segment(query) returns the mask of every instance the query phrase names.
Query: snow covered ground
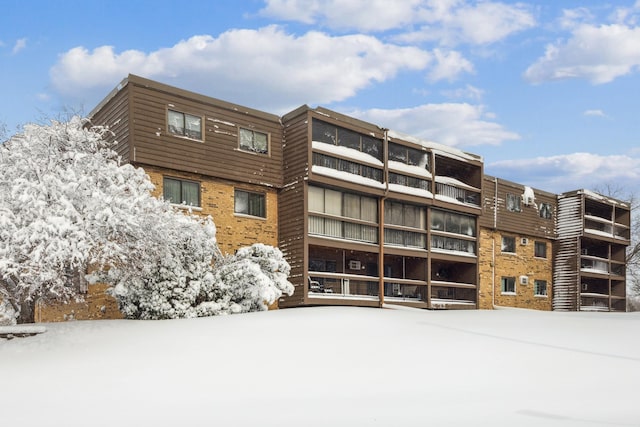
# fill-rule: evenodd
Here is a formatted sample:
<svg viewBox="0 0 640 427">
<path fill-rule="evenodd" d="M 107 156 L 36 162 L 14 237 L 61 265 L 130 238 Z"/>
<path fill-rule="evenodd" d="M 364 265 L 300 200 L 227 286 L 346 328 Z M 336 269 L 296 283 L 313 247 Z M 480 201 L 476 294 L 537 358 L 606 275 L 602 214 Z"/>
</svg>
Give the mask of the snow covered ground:
<svg viewBox="0 0 640 427">
<path fill-rule="evenodd" d="M 390 306 L 386 309 L 343 307 L 302 308 L 198 319 L 161 321 L 91 321 L 48 324 L 46 333 L 31 337 L 0 341 L 0 425 L 5 426 L 333 426 L 636 426 L 640 425 L 640 313 L 566 313 L 505 309 L 490 311 L 428 311 Z"/>
</svg>

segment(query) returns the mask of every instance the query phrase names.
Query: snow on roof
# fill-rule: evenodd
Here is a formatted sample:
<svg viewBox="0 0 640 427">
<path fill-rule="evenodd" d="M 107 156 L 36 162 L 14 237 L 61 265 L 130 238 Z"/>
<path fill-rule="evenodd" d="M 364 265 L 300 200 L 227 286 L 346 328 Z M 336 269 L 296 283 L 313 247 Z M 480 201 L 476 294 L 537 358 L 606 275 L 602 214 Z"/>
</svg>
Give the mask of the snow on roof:
<svg viewBox="0 0 640 427">
<path fill-rule="evenodd" d="M 383 162 L 368 154 L 351 148 L 339 146 L 317 141 L 312 141 L 312 148 L 317 151 L 332 155 L 337 155 L 352 159 L 357 162 L 371 165 L 379 167 L 383 167 Z"/>
<path fill-rule="evenodd" d="M 392 160 L 389 160 L 388 163 L 389 170 L 395 172 L 399 172 L 408 173 L 412 175 L 425 177 L 426 178 L 431 178 L 432 175 L 426 168 L 413 165 L 408 165 L 404 163 Z"/>
<path fill-rule="evenodd" d="M 395 184 L 390 183 L 388 186 L 389 190 L 395 192 L 416 196 L 428 198 L 433 198 L 433 193 L 427 190 L 417 188 L 409 187 L 403 185 Z"/>
<path fill-rule="evenodd" d="M 461 188 L 465 188 L 471 190 L 480 192 L 480 189 L 464 183 L 454 178 L 445 176 L 436 176 L 434 180 L 438 183 L 446 184 Z"/>
<path fill-rule="evenodd" d="M 416 137 L 391 130 L 389 130 L 387 134 L 389 139 L 393 139 L 393 138 L 402 140 L 420 145 L 425 148 L 431 149 L 435 153 L 465 161 L 482 161 L 482 156 L 471 154 L 455 148 L 441 144 L 420 139 Z"/>
<path fill-rule="evenodd" d="M 352 174 L 350 173 L 329 168 L 323 166 L 313 165 L 312 168 L 312 173 L 322 175 L 358 184 L 381 189 L 385 189 L 385 184 L 372 179 L 363 177 L 359 175 Z"/>
</svg>

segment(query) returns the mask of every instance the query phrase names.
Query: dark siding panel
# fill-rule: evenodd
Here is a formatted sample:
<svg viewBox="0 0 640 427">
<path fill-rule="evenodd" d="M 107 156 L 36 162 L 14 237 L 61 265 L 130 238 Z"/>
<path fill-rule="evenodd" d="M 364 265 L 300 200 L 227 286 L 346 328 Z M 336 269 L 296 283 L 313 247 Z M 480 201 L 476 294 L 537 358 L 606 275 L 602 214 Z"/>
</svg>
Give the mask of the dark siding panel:
<svg viewBox="0 0 640 427">
<path fill-rule="evenodd" d="M 304 305 L 305 277 L 305 246 L 306 224 L 305 179 L 308 168 L 308 155 L 309 151 L 308 134 L 308 121 L 306 111 L 284 123 L 285 129 L 284 160 L 284 187 L 279 194 L 279 216 L 280 220 L 279 229 L 280 247 L 291 266 L 291 273 L 290 280 L 296 288 L 294 295 L 281 299 L 280 306 L 285 307 Z"/>
<path fill-rule="evenodd" d="M 129 86 L 127 85 L 122 89 L 99 110 L 91 119 L 93 125 L 102 126 L 108 126 L 110 130 L 117 135 L 117 144 L 114 148 L 125 164 L 130 161 L 129 119 L 128 117 L 129 109 Z"/>
<path fill-rule="evenodd" d="M 496 184 L 492 177 L 485 177 L 483 185 L 483 213 L 480 218 L 480 226 L 492 229 L 494 228 L 511 233 L 551 239 L 556 237 L 555 217 L 557 216 L 557 202 L 554 195 L 542 192 L 534 189 L 535 199 L 535 205 L 527 206 L 521 203 L 521 212 L 512 212 L 507 209 L 507 194 L 513 194 L 519 197 L 524 193 L 524 186 L 498 179 L 497 192 L 496 198 Z M 551 219 L 545 219 L 540 217 L 538 208 L 541 203 L 547 203 L 552 206 L 553 214 Z"/>
<path fill-rule="evenodd" d="M 236 180 L 242 182 L 278 187 L 282 186 L 282 139 L 283 131 L 279 120 L 251 114 L 215 105 L 214 101 L 207 103 L 178 94 L 157 90 L 150 87 L 132 86 L 134 152 L 130 159 L 142 165 L 147 164 L 159 167 L 165 167 L 187 172 L 195 172 L 214 177 Z M 203 117 L 204 141 L 198 141 L 173 135 L 167 132 L 166 112 L 169 108 Z M 270 134 L 270 155 L 261 155 L 238 150 L 238 126 Z"/>
</svg>

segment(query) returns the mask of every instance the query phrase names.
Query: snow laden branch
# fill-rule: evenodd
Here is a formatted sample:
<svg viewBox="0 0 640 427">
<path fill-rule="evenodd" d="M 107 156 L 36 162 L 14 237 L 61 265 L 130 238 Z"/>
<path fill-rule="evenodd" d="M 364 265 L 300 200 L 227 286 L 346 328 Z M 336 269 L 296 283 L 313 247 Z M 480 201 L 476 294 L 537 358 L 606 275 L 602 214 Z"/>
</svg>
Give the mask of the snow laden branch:
<svg viewBox="0 0 640 427">
<path fill-rule="evenodd" d="M 242 250 L 232 257 L 224 257 L 217 247 L 213 220 L 177 211 L 169 203 L 151 196 L 153 186 L 143 170 L 127 164 L 122 165 L 107 136 L 111 136 L 108 128 L 89 126 L 78 117 L 66 122 L 52 122 L 49 126 L 26 125 L 22 134 L 14 136 L 0 147 L 0 312 L 30 322 L 29 312 L 36 300 L 47 302 L 81 298 L 89 280 L 109 283 L 126 317 L 155 319 L 199 316 L 262 309 L 293 288 L 286 280 L 290 268 L 277 249 L 263 246 Z M 246 282 L 240 275 L 225 273 L 225 267 L 246 271 Z"/>
</svg>

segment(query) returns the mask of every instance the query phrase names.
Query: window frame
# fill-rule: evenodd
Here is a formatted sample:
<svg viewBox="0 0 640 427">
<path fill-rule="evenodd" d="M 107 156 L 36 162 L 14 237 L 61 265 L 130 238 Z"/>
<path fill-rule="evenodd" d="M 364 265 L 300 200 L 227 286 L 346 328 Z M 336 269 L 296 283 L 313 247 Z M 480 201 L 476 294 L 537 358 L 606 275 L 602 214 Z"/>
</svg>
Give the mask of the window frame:
<svg viewBox="0 0 640 427">
<path fill-rule="evenodd" d="M 201 183 L 198 181 L 191 180 L 179 178 L 168 176 L 163 176 L 163 199 L 169 201 L 173 205 L 184 207 L 201 208 Z M 184 196 L 183 187 L 184 183 L 197 184 L 197 205 L 187 204 Z M 181 202 L 177 203 L 168 198 L 166 192 L 167 186 L 166 181 L 175 181 L 180 183 L 180 196 Z"/>
<path fill-rule="evenodd" d="M 548 282 L 545 280 L 534 280 L 534 297 L 542 297 L 547 298 L 548 296 Z M 539 292 L 539 286 L 544 283 L 544 294 L 540 293 Z"/>
<path fill-rule="evenodd" d="M 517 295 L 516 281 L 516 277 L 512 276 L 502 276 L 500 281 L 501 285 L 501 294 L 504 295 Z M 507 286 L 512 284 L 513 290 L 507 290 Z"/>
<path fill-rule="evenodd" d="M 510 254 L 516 254 L 516 238 L 513 236 L 508 236 L 505 235 L 501 236 L 501 253 Z M 506 239 L 507 240 L 513 241 L 513 251 L 505 250 L 505 246 L 507 246 L 505 243 Z"/>
<path fill-rule="evenodd" d="M 553 218 L 553 208 L 551 204 L 550 203 L 542 202 L 539 206 L 539 217 L 543 219 L 549 219 L 549 220 Z"/>
<path fill-rule="evenodd" d="M 505 201 L 506 205 L 507 211 L 512 212 L 522 212 L 522 201 L 520 196 L 511 193 L 507 193 Z"/>
<path fill-rule="evenodd" d="M 195 141 L 204 142 L 204 116 L 190 113 L 171 108 L 167 108 L 165 118 L 166 116 L 167 133 L 173 136 L 193 140 Z M 187 125 L 187 116 L 199 119 L 200 125 L 199 137 L 195 137 L 188 134 Z M 182 116 L 182 133 L 174 131 L 172 131 L 172 125 L 170 121 L 169 117 L 171 113 L 178 114 Z"/>
<path fill-rule="evenodd" d="M 534 241 L 534 257 L 543 259 L 547 259 L 547 243 L 542 241 Z M 540 248 L 544 248 L 543 254 L 541 255 L 540 255 L 538 250 L 539 246 Z"/>
<path fill-rule="evenodd" d="M 271 143 L 271 135 L 269 132 L 265 132 L 247 127 L 238 126 L 238 150 L 245 152 L 263 155 L 269 156 L 271 153 L 270 147 Z M 260 134 L 266 136 L 266 151 L 260 151 L 255 149 L 255 139 L 256 134 Z M 252 140 L 253 148 L 245 148 L 242 144 L 243 140 L 242 135 L 243 132 L 251 132 L 252 136 Z"/>
<path fill-rule="evenodd" d="M 250 217 L 255 218 L 266 219 L 267 215 L 267 200 L 266 193 L 257 192 L 244 189 L 240 188 L 234 188 L 234 215 L 238 215 Z M 258 197 L 262 199 L 262 203 L 260 204 L 262 212 L 258 214 L 251 212 L 251 197 Z M 247 195 L 246 212 L 238 211 L 238 207 L 237 202 L 240 193 Z"/>
</svg>

